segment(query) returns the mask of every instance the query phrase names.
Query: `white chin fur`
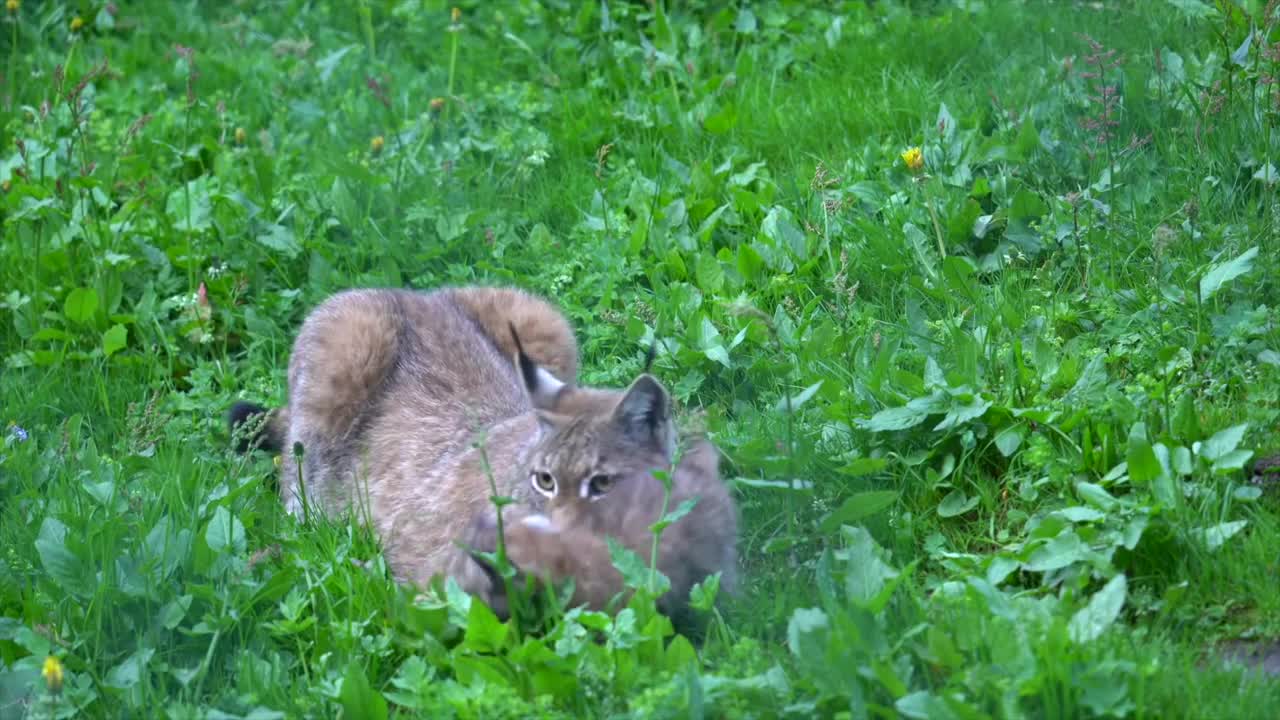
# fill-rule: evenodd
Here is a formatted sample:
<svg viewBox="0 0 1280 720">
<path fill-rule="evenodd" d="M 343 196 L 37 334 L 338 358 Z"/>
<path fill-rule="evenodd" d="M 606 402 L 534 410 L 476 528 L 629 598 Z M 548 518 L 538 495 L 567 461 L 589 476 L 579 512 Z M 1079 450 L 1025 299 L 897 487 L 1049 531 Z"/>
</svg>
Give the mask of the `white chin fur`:
<svg viewBox="0 0 1280 720">
<path fill-rule="evenodd" d="M 550 532 L 554 531 L 554 526 L 548 517 L 541 515 L 530 515 L 521 519 L 521 524 L 532 529 L 542 532 Z"/>
</svg>

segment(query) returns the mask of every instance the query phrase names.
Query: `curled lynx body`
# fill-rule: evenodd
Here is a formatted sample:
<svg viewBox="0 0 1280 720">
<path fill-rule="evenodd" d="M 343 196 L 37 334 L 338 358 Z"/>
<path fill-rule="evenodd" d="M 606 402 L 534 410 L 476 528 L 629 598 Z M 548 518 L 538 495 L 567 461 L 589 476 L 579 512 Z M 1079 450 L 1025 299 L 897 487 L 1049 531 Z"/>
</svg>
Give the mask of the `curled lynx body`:
<svg viewBox="0 0 1280 720">
<path fill-rule="evenodd" d="M 464 534 L 472 518 L 490 508 L 491 488 L 475 443 L 481 437 L 500 493 L 523 496 L 526 489 L 511 476 L 540 436 L 532 406 L 501 336 L 489 335 L 487 327 L 499 327 L 498 320 L 483 321 L 483 311 L 517 312 L 523 336 L 541 339 L 526 350 L 561 372 L 577 372 L 576 344 L 567 322 L 545 302 L 511 289 L 453 288 L 425 293 L 396 290 L 352 290 L 335 295 L 313 310 L 298 334 L 289 366 L 289 398 L 280 487 L 286 509 L 300 514 L 304 495 L 311 508 L 330 515 L 351 510 L 370 522 L 381 538 L 389 565 L 398 579 L 424 585 L 437 573 L 467 576 L 460 568 L 468 561 L 453 543 Z M 298 488 L 298 470 L 290 448 L 301 443 L 303 488 Z"/>
<path fill-rule="evenodd" d="M 308 510 L 334 516 L 350 510 L 376 530 L 395 578 L 425 587 L 436 575 L 448 575 L 501 611 L 507 601 L 492 569 L 458 546 L 459 541 L 481 552 L 496 549 L 496 527 L 489 470 L 498 493 L 517 499 L 506 528 L 508 553 L 519 570 L 553 581 L 575 580 L 575 601 L 600 610 L 623 590 L 621 576 L 612 564 L 606 538 L 613 537 L 646 558 L 652 538 L 649 529 L 661 514 L 663 490 L 652 471 L 668 469 L 676 439 L 667 391 L 647 373 L 625 391 L 577 386 L 578 348 L 568 321 L 546 301 L 510 288 L 449 288 L 435 291 L 351 290 L 332 296 L 310 313 L 299 332 L 289 361 L 289 404 L 273 411 L 239 402 L 228 417 L 232 426 L 265 412 L 259 446 L 281 451 L 280 496 L 290 513 Z M 718 453 L 709 441 L 694 441 L 673 471 L 672 509 L 687 498 L 699 499 L 692 512 L 662 533 L 658 567 L 673 582 L 663 608 L 676 617 L 684 612 L 690 587 L 715 571 L 722 573 L 721 587 L 732 591 L 736 576 L 736 509 L 718 474 Z M 533 491 L 528 482 L 533 462 L 553 465 L 566 481 L 566 493 L 551 499 Z M 602 467 L 627 479 L 606 496 L 588 497 L 589 481 Z M 302 447 L 301 468 L 292 449 Z"/>
</svg>

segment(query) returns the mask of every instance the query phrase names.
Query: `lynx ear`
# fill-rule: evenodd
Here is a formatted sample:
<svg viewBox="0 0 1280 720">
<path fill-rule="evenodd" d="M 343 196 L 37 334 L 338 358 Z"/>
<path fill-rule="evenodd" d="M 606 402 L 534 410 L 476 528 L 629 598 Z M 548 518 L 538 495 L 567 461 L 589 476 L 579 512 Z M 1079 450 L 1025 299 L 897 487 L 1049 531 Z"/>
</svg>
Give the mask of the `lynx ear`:
<svg viewBox="0 0 1280 720">
<path fill-rule="evenodd" d="M 516 350 L 515 362 L 520 372 L 523 383 L 535 408 L 540 409 L 552 409 L 555 405 L 559 394 L 566 384 L 542 367 L 525 353 L 513 322 L 508 324 Z"/>
<path fill-rule="evenodd" d="M 670 458 L 674 452 L 674 428 L 670 414 L 670 399 L 664 387 L 651 375 L 643 374 L 628 389 L 614 410 L 613 421 L 618 429 L 626 436 L 641 443 L 653 443 Z"/>
</svg>

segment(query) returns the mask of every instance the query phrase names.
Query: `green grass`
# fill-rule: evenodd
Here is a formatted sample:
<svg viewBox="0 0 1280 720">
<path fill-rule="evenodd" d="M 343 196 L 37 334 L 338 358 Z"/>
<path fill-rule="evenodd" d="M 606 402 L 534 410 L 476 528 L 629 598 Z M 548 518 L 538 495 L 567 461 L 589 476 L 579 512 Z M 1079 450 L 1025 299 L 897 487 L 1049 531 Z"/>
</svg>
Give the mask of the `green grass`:
<svg viewBox="0 0 1280 720">
<path fill-rule="evenodd" d="M 0 345 L 5 434 L 0 459 L 0 716 L 286 717 L 1276 717 L 1280 684 L 1217 657 L 1220 642 L 1280 637 L 1280 507 L 1273 487 L 1249 484 L 1249 463 L 1280 447 L 1280 332 L 1276 267 L 1280 29 L 1259 1 L 1011 2 L 677 3 L 469 3 L 452 29 L 449 6 L 431 2 L 23 3 L 0 23 Z M 345 522 L 300 525 L 279 507 L 269 458 L 231 453 L 222 414 L 235 397 L 281 402 L 289 344 L 305 312 L 334 290 L 363 285 L 427 287 L 469 282 L 517 284 L 556 299 L 580 332 L 586 383 L 621 386 L 640 370 L 649 343 L 660 342 L 656 372 L 716 439 L 742 512 L 743 589 L 725 602 L 700 647 L 674 638 L 642 597 L 616 617 L 574 611 L 536 628 L 502 624 L 462 594 L 425 599 L 392 583 L 373 536 Z M 50 654 L 65 668 L 59 694 L 40 675 Z M 924 173 L 917 178 L 900 154 L 922 146 Z M 1105 112 L 1109 139 L 1088 126 Z"/>
</svg>

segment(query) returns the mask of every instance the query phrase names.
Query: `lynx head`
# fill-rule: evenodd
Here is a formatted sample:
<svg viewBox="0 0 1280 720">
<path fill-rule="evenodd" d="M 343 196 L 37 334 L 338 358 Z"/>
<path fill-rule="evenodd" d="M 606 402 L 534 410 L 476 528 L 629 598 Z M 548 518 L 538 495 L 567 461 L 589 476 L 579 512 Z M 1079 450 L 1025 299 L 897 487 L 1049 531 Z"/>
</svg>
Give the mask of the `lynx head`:
<svg viewBox="0 0 1280 720">
<path fill-rule="evenodd" d="M 644 373 L 625 391 L 595 391 L 592 401 L 578 412 L 566 413 L 562 403 L 557 410 L 540 410 L 538 415 L 543 435 L 527 464 L 527 479 L 534 494 L 545 499 L 548 514 L 555 523 L 583 521 L 590 524 L 602 514 L 593 509 L 595 503 L 608 500 L 607 505 L 626 503 L 658 482 L 651 473 L 656 470 L 668 469 L 674 452 L 675 432 L 668 393 L 654 377 Z"/>
</svg>

